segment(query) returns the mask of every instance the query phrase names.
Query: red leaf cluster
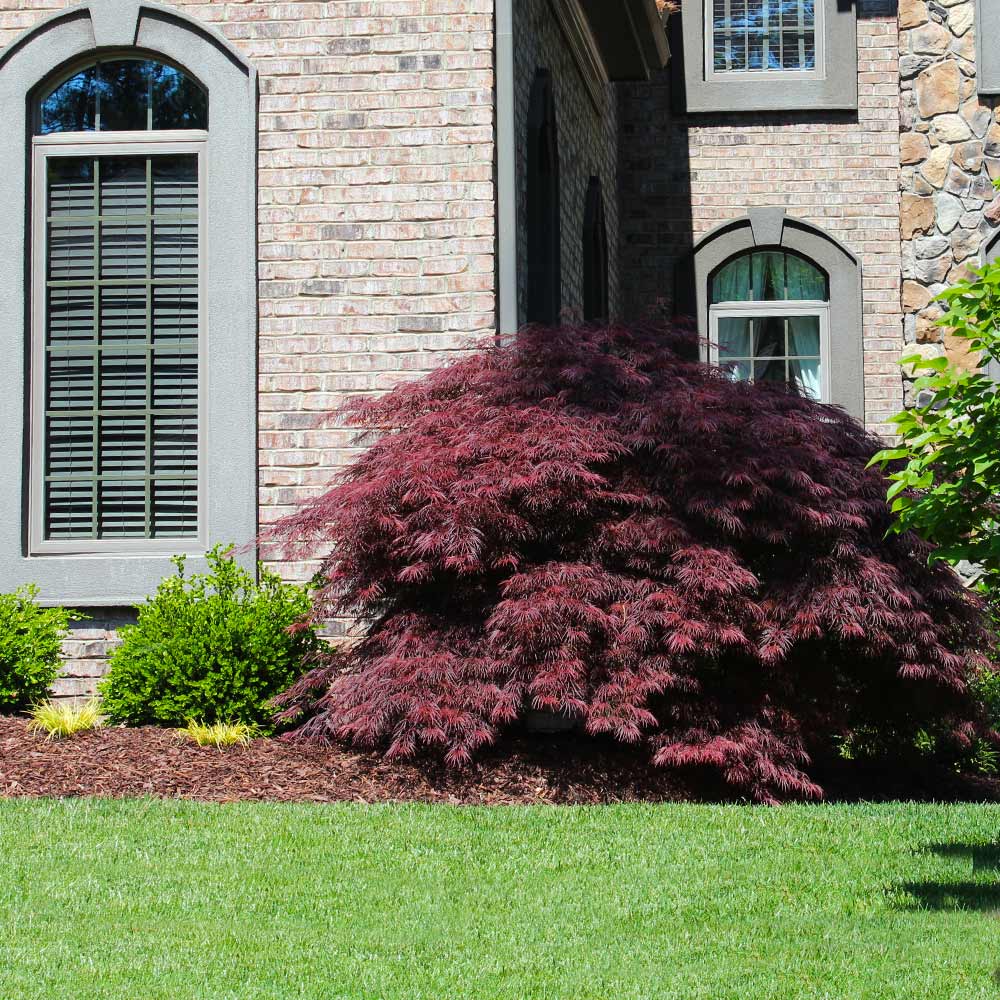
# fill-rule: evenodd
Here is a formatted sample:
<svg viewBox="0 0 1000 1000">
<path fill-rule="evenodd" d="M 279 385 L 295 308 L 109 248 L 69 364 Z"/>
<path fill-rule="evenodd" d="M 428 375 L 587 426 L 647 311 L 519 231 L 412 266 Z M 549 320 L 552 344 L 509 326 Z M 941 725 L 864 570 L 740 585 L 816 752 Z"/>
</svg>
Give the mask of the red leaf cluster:
<svg viewBox="0 0 1000 1000">
<path fill-rule="evenodd" d="M 284 695 L 285 717 L 298 719 L 297 736 L 385 747 L 393 757 L 433 748 L 460 764 L 530 708 L 572 715 L 589 732 L 644 746 L 656 766 L 717 768 L 739 791 L 763 801 L 822 794 L 807 774 L 811 752 L 858 728 L 908 734 L 928 725 L 966 742 L 980 730 L 965 686 L 974 650 L 983 640 L 981 608 L 945 567 L 927 567 L 928 548 L 914 536 L 890 535 L 883 474 L 865 467 L 879 444 L 845 413 L 774 385 L 745 385 L 689 358 L 692 344 L 685 332 L 661 327 L 528 329 L 507 345 L 492 344 L 417 381 L 350 408 L 371 444 L 330 490 L 278 525 L 269 536 L 326 555 L 317 613 L 363 621 L 361 640 Z"/>
</svg>

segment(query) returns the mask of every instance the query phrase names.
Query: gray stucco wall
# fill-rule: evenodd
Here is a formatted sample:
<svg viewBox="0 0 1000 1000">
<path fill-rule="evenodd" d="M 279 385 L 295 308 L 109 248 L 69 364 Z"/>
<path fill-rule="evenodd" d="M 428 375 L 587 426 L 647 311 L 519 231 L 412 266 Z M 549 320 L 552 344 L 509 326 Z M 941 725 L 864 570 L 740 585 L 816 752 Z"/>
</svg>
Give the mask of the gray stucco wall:
<svg viewBox="0 0 1000 1000">
<path fill-rule="evenodd" d="M 583 309 L 583 266 L 582 239 L 587 188 L 591 175 L 600 177 L 604 194 L 609 252 L 609 305 L 612 318 L 620 314 L 618 175 L 618 111 L 614 85 L 608 85 L 605 107 L 599 115 L 548 0 L 514 0 L 515 106 L 517 162 L 518 216 L 518 261 L 527 260 L 526 195 L 526 141 L 528 108 L 532 83 L 537 67 L 547 67 L 552 74 L 556 107 L 560 162 L 562 266 L 562 304 L 564 315 L 579 317 Z M 518 274 L 519 323 L 525 322 L 526 270 L 522 265 Z"/>
</svg>

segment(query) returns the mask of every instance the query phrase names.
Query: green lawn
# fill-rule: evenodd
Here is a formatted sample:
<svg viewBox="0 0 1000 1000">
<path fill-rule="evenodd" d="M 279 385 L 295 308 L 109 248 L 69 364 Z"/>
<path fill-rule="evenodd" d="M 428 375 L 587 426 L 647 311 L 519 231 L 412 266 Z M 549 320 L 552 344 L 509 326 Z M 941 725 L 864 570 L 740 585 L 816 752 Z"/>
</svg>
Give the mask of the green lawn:
<svg viewBox="0 0 1000 1000">
<path fill-rule="evenodd" d="M 419 807 L 204 806 L 184 803 L 0 801 L 0 998 L 99 998 L 103 1000 L 283 1000 L 289 998 L 400 1000 L 558 1000 L 898 998 L 1000 998 L 1000 807 L 904 805 L 765 809 L 690 806 L 506 809 Z"/>
</svg>

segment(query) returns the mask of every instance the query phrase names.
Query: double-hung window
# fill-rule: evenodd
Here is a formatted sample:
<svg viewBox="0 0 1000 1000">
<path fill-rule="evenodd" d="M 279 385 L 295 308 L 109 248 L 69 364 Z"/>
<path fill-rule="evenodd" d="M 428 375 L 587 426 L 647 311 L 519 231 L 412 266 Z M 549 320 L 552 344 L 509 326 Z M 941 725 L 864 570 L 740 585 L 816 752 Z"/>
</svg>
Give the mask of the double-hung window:
<svg viewBox="0 0 1000 1000">
<path fill-rule="evenodd" d="M 203 198 L 208 119 L 207 95 L 200 85 L 176 67 L 143 57 L 109 57 L 78 68 L 43 95 L 37 107 L 32 154 L 33 220 L 30 548 L 32 552 L 177 551 L 178 539 L 200 545 L 204 534 L 204 447 Z"/>
<path fill-rule="evenodd" d="M 805 395 L 820 401 L 830 402 L 829 285 L 827 276 L 811 262 L 795 254 L 779 250 L 764 250 L 742 254 L 723 265 L 712 277 L 709 314 L 711 362 L 727 367 L 736 379 L 758 382 L 777 382 L 796 385 Z"/>
<path fill-rule="evenodd" d="M 706 33 L 706 64 L 709 80 L 745 81 L 745 74 L 782 73 L 787 81 L 796 74 L 821 75 L 825 56 L 822 23 L 824 7 L 822 0 L 713 0 L 705 6 L 708 22 Z"/>
</svg>

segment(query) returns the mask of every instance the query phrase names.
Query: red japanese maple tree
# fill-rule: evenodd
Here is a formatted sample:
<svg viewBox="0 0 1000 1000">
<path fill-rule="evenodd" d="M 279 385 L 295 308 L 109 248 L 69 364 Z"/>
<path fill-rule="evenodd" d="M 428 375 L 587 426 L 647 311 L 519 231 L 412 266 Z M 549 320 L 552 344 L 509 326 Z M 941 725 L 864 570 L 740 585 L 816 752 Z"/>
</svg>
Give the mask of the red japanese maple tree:
<svg viewBox="0 0 1000 1000">
<path fill-rule="evenodd" d="M 966 683 L 983 631 L 981 608 L 945 566 L 928 567 L 928 547 L 913 535 L 890 535 L 884 476 L 866 465 L 879 444 L 841 410 L 810 401 L 782 386 L 743 384 L 692 360 L 688 334 L 663 327 L 526 329 L 509 345 L 489 344 L 449 366 L 347 410 L 371 444 L 330 489 L 270 531 L 268 537 L 324 555 L 316 614 L 359 619 L 362 636 L 287 691 L 282 703 L 300 738 L 344 739 L 398 756 L 434 748 L 460 764 L 532 708 L 573 716 L 587 732 L 642 746 L 659 767 L 714 767 L 741 792 L 762 801 L 822 795 L 808 773 L 811 751 L 862 728 L 906 738 L 925 728 L 962 747 L 983 734 Z"/>
</svg>

